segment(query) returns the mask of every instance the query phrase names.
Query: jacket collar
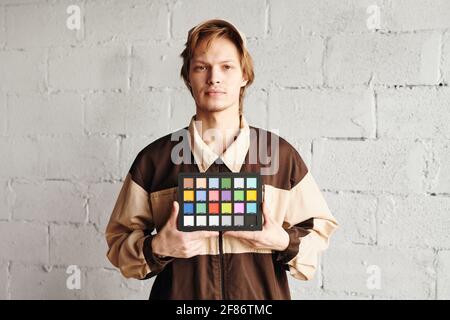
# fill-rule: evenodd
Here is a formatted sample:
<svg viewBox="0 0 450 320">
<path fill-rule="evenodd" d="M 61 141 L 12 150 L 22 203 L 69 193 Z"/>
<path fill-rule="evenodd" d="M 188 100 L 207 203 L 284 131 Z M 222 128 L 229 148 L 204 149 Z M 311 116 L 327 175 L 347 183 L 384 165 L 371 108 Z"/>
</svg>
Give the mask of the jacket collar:
<svg viewBox="0 0 450 320">
<path fill-rule="evenodd" d="M 243 164 L 250 145 L 250 132 L 248 123 L 243 115 L 240 116 L 240 130 L 236 138 L 226 150 L 219 156 L 204 142 L 195 125 L 195 114 L 191 119 L 188 129 L 189 133 L 188 137 L 190 146 L 196 163 L 200 172 L 205 172 L 218 159 L 226 165 L 231 172 L 239 172 Z"/>
</svg>

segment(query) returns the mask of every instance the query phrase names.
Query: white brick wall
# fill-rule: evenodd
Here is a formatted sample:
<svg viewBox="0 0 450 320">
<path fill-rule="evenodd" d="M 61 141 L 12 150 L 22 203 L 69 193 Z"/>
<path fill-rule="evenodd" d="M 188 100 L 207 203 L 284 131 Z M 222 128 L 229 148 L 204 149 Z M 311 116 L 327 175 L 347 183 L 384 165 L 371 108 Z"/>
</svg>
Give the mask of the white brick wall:
<svg viewBox="0 0 450 320">
<path fill-rule="evenodd" d="M 125 279 L 106 259 L 105 228 L 124 178 L 138 151 L 158 137 L 185 126 L 194 112 L 194 103 L 179 75 L 181 61 L 179 57 L 189 29 L 202 20 L 218 17 L 230 20 L 246 34 L 256 70 L 256 79 L 246 98 L 245 110 L 251 124 L 276 130 L 298 149 L 313 173 L 341 227 L 332 239 L 329 250 L 321 257 L 316 277 L 308 283 L 289 278 L 293 299 L 450 299 L 450 89 L 450 2 L 446 0 L 318 0 L 184 1 L 166 0 L 83 0 L 0 0 L 0 299 L 147 299 L 154 279 L 143 281 Z M 66 28 L 67 5 L 80 5 L 82 17 L 80 31 Z M 81 290 L 68 290 L 66 267 L 77 264 L 81 273 Z M 381 13 L 379 31 L 369 30 L 366 24 L 370 5 L 378 5 Z M 380 290 L 367 286 L 371 265 L 380 271 Z"/>
</svg>

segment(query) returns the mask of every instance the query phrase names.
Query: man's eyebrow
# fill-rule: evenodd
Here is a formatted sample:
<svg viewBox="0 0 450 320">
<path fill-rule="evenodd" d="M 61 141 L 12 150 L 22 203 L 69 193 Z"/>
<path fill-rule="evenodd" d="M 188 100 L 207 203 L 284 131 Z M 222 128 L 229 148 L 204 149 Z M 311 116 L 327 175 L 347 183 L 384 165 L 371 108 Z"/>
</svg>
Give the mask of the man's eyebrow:
<svg viewBox="0 0 450 320">
<path fill-rule="evenodd" d="M 195 59 L 191 62 L 195 63 L 198 62 L 198 63 L 209 64 L 208 62 L 197 59 Z M 233 60 L 227 60 L 219 62 L 220 63 L 221 63 L 236 62 Z"/>
</svg>

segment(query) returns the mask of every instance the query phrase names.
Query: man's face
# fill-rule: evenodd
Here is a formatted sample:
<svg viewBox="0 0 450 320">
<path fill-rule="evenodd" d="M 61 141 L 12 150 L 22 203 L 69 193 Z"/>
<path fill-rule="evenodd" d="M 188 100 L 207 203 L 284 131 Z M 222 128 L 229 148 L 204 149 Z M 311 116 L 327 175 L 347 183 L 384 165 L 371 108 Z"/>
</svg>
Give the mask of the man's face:
<svg viewBox="0 0 450 320">
<path fill-rule="evenodd" d="M 239 52 L 233 42 L 225 38 L 220 38 L 212 41 L 208 50 L 206 50 L 206 41 L 202 41 L 195 50 L 194 55 L 191 61 L 189 73 L 189 79 L 193 94 L 197 107 L 205 111 L 212 112 L 221 111 L 233 106 L 239 108 L 239 98 L 240 88 L 244 86 L 247 82 L 243 77 L 242 70 L 240 64 Z"/>
</svg>

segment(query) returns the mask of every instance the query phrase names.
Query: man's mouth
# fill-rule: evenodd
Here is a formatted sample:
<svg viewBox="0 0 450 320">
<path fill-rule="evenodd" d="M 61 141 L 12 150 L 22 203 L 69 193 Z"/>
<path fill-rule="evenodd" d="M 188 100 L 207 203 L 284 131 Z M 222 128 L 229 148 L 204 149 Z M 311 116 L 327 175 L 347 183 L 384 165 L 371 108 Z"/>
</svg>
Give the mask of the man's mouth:
<svg viewBox="0 0 450 320">
<path fill-rule="evenodd" d="M 211 91 L 207 91 L 206 94 L 210 96 L 219 96 L 224 94 L 226 93 L 222 91 L 210 90 Z"/>
</svg>

